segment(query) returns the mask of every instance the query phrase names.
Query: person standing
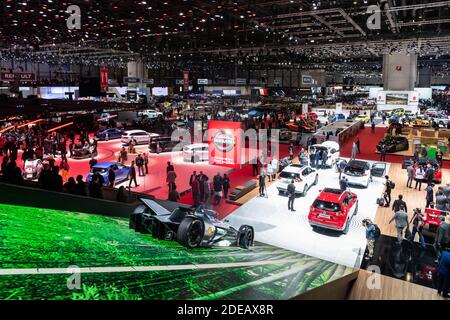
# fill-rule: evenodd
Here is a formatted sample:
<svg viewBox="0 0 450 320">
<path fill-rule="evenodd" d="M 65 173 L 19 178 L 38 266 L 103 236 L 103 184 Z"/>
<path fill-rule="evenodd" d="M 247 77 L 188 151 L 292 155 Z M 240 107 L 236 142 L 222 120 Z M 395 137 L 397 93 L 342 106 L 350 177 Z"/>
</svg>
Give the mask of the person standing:
<svg viewBox="0 0 450 320">
<path fill-rule="evenodd" d="M 145 153 L 143 154 L 144 166 L 145 170 L 145 174 L 148 174 L 149 173 L 148 166 L 149 162 L 149 158 L 147 153 Z"/>
<path fill-rule="evenodd" d="M 127 160 L 128 153 L 126 149 L 125 148 L 124 146 L 120 152 L 119 159 L 119 161 L 120 163 L 125 164 L 125 163 Z"/>
<path fill-rule="evenodd" d="M 202 179 L 199 180 L 203 186 L 203 196 L 202 200 L 208 208 L 210 204 L 211 191 L 210 182 L 208 176 L 204 175 Z"/>
<path fill-rule="evenodd" d="M 342 174 L 343 173 L 345 172 L 345 169 L 347 165 L 347 162 L 345 160 L 341 160 L 339 163 L 338 167 L 339 175 L 339 180 L 341 180 Z"/>
<path fill-rule="evenodd" d="M 180 200 L 180 196 L 177 190 L 176 191 L 176 186 L 174 186 L 174 188 L 169 192 L 168 197 L 168 201 L 177 202 Z"/>
<path fill-rule="evenodd" d="M 166 174 L 171 171 L 175 171 L 174 168 L 174 166 L 170 163 L 172 162 L 167 162 L 166 173 Z"/>
<path fill-rule="evenodd" d="M 393 212 L 396 212 L 400 210 L 400 207 L 404 207 L 406 212 L 407 212 L 407 207 L 406 203 L 403 199 L 403 195 L 400 194 L 398 197 L 399 198 L 395 200 L 392 207 Z"/>
<path fill-rule="evenodd" d="M 328 155 L 328 151 L 327 150 L 323 150 L 322 152 L 321 159 L 321 168 L 326 168 L 327 166 Z"/>
<path fill-rule="evenodd" d="M 419 241 L 422 249 L 426 249 L 426 245 L 423 233 L 424 222 L 425 218 L 420 209 L 414 209 L 414 214 L 410 222 L 411 224 L 411 221 L 413 225 L 412 232 L 410 240 L 414 243 L 415 236 L 417 232 L 419 235 Z"/>
<path fill-rule="evenodd" d="M 294 208 L 295 194 L 296 188 L 294 182 L 294 180 L 291 180 L 291 182 L 287 187 L 287 192 L 289 200 L 288 201 L 288 210 L 294 212 L 296 211 Z"/>
<path fill-rule="evenodd" d="M 407 168 L 407 188 L 412 188 L 412 183 L 414 179 L 414 168 L 412 163 L 410 163 Z"/>
<path fill-rule="evenodd" d="M 434 175 L 434 170 L 431 164 L 427 164 L 427 168 L 425 172 L 425 180 L 429 185 L 433 183 Z"/>
<path fill-rule="evenodd" d="M 443 187 L 439 187 L 437 192 L 436 193 L 435 202 L 437 211 L 438 210 L 443 211 L 447 211 L 449 210 L 448 205 L 449 202 L 443 191 Z"/>
<path fill-rule="evenodd" d="M 380 161 L 385 162 L 386 162 L 386 154 L 387 150 L 386 149 L 386 145 L 383 143 L 380 148 Z"/>
<path fill-rule="evenodd" d="M 441 257 L 439 261 L 438 270 L 438 280 L 437 291 L 438 295 L 439 295 L 445 298 L 449 298 L 448 292 L 449 294 L 450 280 L 450 253 L 447 248 L 447 250 L 443 251 Z"/>
<path fill-rule="evenodd" d="M 132 161 L 130 166 L 129 175 L 129 184 L 128 188 L 131 189 L 131 185 L 134 180 L 135 186 L 136 187 L 140 186 L 137 183 L 136 176 L 136 172 L 135 163 L 136 162 Z"/>
<path fill-rule="evenodd" d="M 450 215 L 446 215 L 444 219 L 440 224 L 436 231 L 435 239 L 433 245 L 435 251 L 436 257 L 435 263 L 436 262 L 438 262 L 441 256 L 441 253 L 443 249 L 447 246 L 449 241 L 450 227 Z"/>
<path fill-rule="evenodd" d="M 294 144 L 291 143 L 289 147 L 289 157 L 291 161 L 293 160 L 294 156 L 294 148 L 295 150 Z"/>
<path fill-rule="evenodd" d="M 359 137 L 357 137 L 355 142 L 357 149 L 357 153 L 360 154 L 361 152 L 360 145 L 360 141 Z"/>
<path fill-rule="evenodd" d="M 320 165 L 320 163 L 321 155 L 319 150 L 316 150 L 314 156 L 314 168 L 318 168 Z"/>
<path fill-rule="evenodd" d="M 441 168 L 443 164 L 443 153 L 441 149 L 439 147 L 436 153 L 436 160 L 438 163 Z"/>
<path fill-rule="evenodd" d="M 385 201 L 385 207 L 389 207 L 391 202 L 391 195 L 393 184 L 391 180 L 390 181 L 389 176 L 386 175 L 385 178 L 385 191 L 383 196 Z"/>
<path fill-rule="evenodd" d="M 261 173 L 259 176 L 259 195 L 260 197 L 265 196 L 265 177 L 264 173 Z"/>
<path fill-rule="evenodd" d="M 135 160 L 136 165 L 138 168 L 138 172 L 139 176 L 145 176 L 144 167 L 144 161 L 141 155 L 142 154 L 138 154 L 138 155 Z"/>
<path fill-rule="evenodd" d="M 352 147 L 351 155 L 351 159 L 356 159 L 357 151 L 358 153 L 358 148 L 356 142 L 353 142 Z"/>
<path fill-rule="evenodd" d="M 426 204 L 425 208 L 429 208 L 431 204 L 432 202 L 433 204 L 434 195 L 433 184 L 428 184 L 425 190 L 426 192 Z"/>
<path fill-rule="evenodd" d="M 200 196 L 200 184 L 199 179 L 195 178 L 192 182 L 191 185 L 193 200 L 194 207 L 199 205 L 201 201 Z"/>
<path fill-rule="evenodd" d="M 365 227 L 366 231 L 366 236 L 368 252 L 368 256 L 365 259 L 369 260 L 373 258 L 375 245 L 376 237 L 377 237 L 375 224 L 369 219 L 364 219 L 363 222 L 363 226 Z"/>
<path fill-rule="evenodd" d="M 168 187 L 169 192 L 174 188 L 177 176 L 175 171 L 169 171 L 167 174 L 166 180 Z"/>
<path fill-rule="evenodd" d="M 109 168 L 108 175 L 108 179 L 110 189 L 115 187 L 115 182 L 116 176 L 114 170 L 114 166 L 110 166 Z"/>
<path fill-rule="evenodd" d="M 215 205 L 217 205 L 219 204 L 222 197 L 223 182 L 220 173 L 216 173 L 218 174 L 215 177 L 214 175 L 213 183 L 214 189 Z"/>
<path fill-rule="evenodd" d="M 347 181 L 346 177 L 342 177 L 339 182 L 340 186 L 341 193 L 342 192 L 343 192 L 347 190 L 348 188 L 348 179 Z"/>
<path fill-rule="evenodd" d="M 189 182 L 189 186 L 192 186 L 193 181 L 197 179 L 197 175 L 196 171 L 193 171 L 193 172 L 190 177 Z"/>
<path fill-rule="evenodd" d="M 395 220 L 395 224 L 397 231 L 397 243 L 401 243 L 403 238 L 403 232 L 406 227 L 406 234 L 407 234 L 406 238 L 410 239 L 409 232 L 409 227 L 408 216 L 404 208 L 405 207 L 401 207 L 400 206 L 399 211 L 395 212 L 393 218 L 389 221 L 389 225 L 393 221 Z"/>
<path fill-rule="evenodd" d="M 415 172 L 415 181 L 416 179 L 415 189 L 421 191 L 422 182 L 423 182 L 425 176 L 425 172 L 422 166 L 419 165 L 416 169 Z"/>
<path fill-rule="evenodd" d="M 226 199 L 228 198 L 228 194 L 230 186 L 231 185 L 230 182 L 229 176 L 226 174 L 224 174 L 223 179 L 223 186 L 224 198 Z"/>
</svg>

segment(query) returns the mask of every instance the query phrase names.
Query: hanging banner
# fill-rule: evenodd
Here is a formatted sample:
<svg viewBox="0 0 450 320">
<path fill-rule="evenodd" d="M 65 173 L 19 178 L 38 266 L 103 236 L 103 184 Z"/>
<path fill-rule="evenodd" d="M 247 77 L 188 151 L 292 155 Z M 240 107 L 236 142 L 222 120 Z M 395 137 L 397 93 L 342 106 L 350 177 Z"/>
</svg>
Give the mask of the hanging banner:
<svg viewBox="0 0 450 320">
<path fill-rule="evenodd" d="M 185 92 L 189 91 L 189 71 L 183 71 L 183 89 Z"/>
<path fill-rule="evenodd" d="M 101 90 L 106 91 L 108 90 L 108 67 L 104 66 L 100 67 L 100 84 Z"/>
</svg>

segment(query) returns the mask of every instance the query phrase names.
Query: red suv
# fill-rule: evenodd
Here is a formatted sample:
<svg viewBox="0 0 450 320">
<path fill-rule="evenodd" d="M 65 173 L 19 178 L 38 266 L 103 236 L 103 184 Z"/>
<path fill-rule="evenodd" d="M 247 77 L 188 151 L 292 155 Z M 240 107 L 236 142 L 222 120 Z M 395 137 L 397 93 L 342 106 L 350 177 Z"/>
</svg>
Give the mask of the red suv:
<svg viewBox="0 0 450 320">
<path fill-rule="evenodd" d="M 316 230 L 317 227 L 334 230 L 341 231 L 345 234 L 348 233 L 350 222 L 354 214 L 357 214 L 358 208 L 358 202 L 357 195 L 351 192 L 347 191 L 342 192 L 341 190 L 337 189 L 325 188 L 316 199 L 310 208 L 308 219 L 311 226 Z"/>
</svg>

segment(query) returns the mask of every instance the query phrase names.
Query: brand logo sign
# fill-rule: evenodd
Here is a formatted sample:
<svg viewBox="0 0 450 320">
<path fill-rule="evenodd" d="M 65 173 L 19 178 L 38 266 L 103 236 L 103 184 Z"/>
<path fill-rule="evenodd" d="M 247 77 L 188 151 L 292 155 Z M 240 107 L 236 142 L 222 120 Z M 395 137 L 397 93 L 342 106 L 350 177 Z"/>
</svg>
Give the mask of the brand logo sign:
<svg viewBox="0 0 450 320">
<path fill-rule="evenodd" d="M 214 144 L 217 149 L 222 152 L 227 152 L 232 151 L 235 145 L 235 139 L 233 133 L 229 132 L 226 130 L 219 130 L 214 134 L 213 141 Z"/>
<path fill-rule="evenodd" d="M 1 73 L 0 76 L 0 80 L 3 81 L 14 81 L 18 80 L 20 82 L 33 82 L 36 80 L 35 75 L 34 73 Z"/>
</svg>

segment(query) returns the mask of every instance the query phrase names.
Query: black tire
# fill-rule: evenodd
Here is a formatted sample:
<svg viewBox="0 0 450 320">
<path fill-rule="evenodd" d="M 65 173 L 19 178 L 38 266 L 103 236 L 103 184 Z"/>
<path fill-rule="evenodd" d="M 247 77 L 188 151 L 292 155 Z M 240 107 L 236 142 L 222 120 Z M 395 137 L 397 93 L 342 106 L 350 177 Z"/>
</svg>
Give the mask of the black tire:
<svg viewBox="0 0 450 320">
<path fill-rule="evenodd" d="M 199 247 L 203 239 L 205 226 L 203 220 L 195 219 L 191 217 L 185 217 L 179 225 L 176 237 L 178 242 L 182 245 L 188 248 L 192 248 Z"/>
<path fill-rule="evenodd" d="M 254 231 L 252 227 L 250 226 L 244 225 L 240 227 L 239 232 L 239 240 L 238 238 L 239 243 L 239 247 L 246 249 L 249 249 L 252 245 L 253 247 L 254 239 Z"/>
</svg>

